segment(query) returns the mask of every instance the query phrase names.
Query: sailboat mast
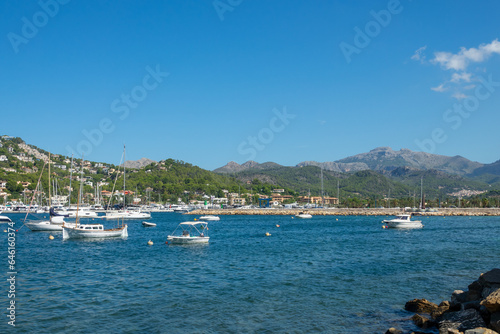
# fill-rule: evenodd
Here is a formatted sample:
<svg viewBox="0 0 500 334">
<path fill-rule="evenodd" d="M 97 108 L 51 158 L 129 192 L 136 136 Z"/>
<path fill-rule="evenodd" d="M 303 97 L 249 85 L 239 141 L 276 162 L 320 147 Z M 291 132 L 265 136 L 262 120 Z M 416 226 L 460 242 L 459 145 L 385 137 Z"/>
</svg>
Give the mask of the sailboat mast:
<svg viewBox="0 0 500 334">
<path fill-rule="evenodd" d="M 48 190 L 49 198 L 49 210 L 52 207 L 51 202 L 51 183 L 50 185 L 51 180 L 51 176 L 50 165 L 51 165 L 50 161 L 50 157 L 51 153 L 49 151 L 49 155 L 48 164 L 49 164 L 48 169 L 49 178 L 48 179 L 49 186 Z"/>
<path fill-rule="evenodd" d="M 80 203 L 83 187 L 82 188 L 83 182 L 83 169 L 84 159 L 84 155 L 82 154 L 81 168 L 80 187 L 80 193 L 78 197 L 77 205 L 76 218 L 75 226 L 77 229 L 78 225 L 79 219 L 78 220 L 79 208 Z"/>
<path fill-rule="evenodd" d="M 73 153 L 72 155 L 71 164 L 70 175 L 69 192 L 68 207 L 72 206 L 71 205 L 71 197 L 72 189 L 71 185 L 72 181 L 73 163 Z"/>
<path fill-rule="evenodd" d="M 421 194 L 420 209 L 423 209 L 424 204 L 423 199 L 423 175 L 421 178 Z"/>
<path fill-rule="evenodd" d="M 123 193 L 123 210 L 125 211 L 126 206 L 125 191 L 125 182 L 126 172 L 125 168 L 126 154 L 125 146 L 124 144 L 123 162 L 124 160 L 123 165 L 124 178 Z"/>
</svg>

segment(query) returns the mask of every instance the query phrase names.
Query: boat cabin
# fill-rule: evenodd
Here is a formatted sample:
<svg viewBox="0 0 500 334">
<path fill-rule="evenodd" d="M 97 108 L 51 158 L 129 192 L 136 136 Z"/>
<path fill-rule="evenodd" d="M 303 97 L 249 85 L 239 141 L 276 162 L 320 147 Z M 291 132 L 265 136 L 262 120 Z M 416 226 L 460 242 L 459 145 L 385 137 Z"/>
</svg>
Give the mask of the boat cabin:
<svg viewBox="0 0 500 334">
<path fill-rule="evenodd" d="M 80 230 L 84 230 L 88 231 L 93 230 L 103 230 L 103 225 L 99 224 L 87 224 L 83 225 L 79 225 L 78 228 Z"/>
</svg>

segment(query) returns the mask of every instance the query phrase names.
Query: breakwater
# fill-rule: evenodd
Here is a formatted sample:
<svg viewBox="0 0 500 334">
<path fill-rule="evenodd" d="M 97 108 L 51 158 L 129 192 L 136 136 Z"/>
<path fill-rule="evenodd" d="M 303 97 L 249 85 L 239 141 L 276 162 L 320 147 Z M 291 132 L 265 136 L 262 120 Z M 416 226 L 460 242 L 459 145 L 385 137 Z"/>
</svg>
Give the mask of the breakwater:
<svg viewBox="0 0 500 334">
<path fill-rule="evenodd" d="M 313 209 L 300 209 L 262 208 L 260 209 L 220 209 L 196 210 L 185 213 L 192 215 L 290 215 L 294 216 L 301 212 L 308 213 L 312 215 L 329 215 L 336 216 L 345 215 L 354 216 L 358 215 L 375 216 L 388 216 L 404 213 L 404 209 L 392 208 L 335 208 Z M 500 216 L 500 208 L 439 208 L 432 211 L 412 212 L 406 212 L 414 215 L 431 216 Z"/>
</svg>

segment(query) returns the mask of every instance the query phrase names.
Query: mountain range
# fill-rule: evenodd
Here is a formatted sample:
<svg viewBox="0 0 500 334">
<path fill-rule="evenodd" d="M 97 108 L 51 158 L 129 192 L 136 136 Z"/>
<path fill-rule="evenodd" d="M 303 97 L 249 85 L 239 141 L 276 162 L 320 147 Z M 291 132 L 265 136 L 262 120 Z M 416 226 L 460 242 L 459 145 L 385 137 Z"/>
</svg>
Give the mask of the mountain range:
<svg viewBox="0 0 500 334">
<path fill-rule="evenodd" d="M 271 194 L 272 189 L 284 189 L 284 193 L 290 195 L 317 195 L 323 193 L 343 198 L 352 197 L 374 198 L 384 195 L 406 197 L 419 192 L 422 179 L 424 192 L 430 197 L 437 198 L 448 196 L 460 197 L 477 195 L 489 191 L 500 195 L 500 160 L 490 164 L 475 162 L 460 156 L 450 157 L 402 149 L 397 152 L 388 147 L 379 147 L 370 151 L 335 161 L 327 162 L 305 161 L 293 166 L 284 166 L 273 162 L 259 163 L 250 160 L 242 164 L 231 162 L 211 172 L 185 162 L 168 159 L 157 162 L 147 158 L 125 162 L 125 166 L 131 169 L 127 185 L 143 194 L 148 189 L 161 196 L 176 199 L 187 194 L 208 194 L 220 197 L 223 189 L 233 193 L 245 190 L 254 193 Z M 7 190 L 14 196 L 20 196 L 24 188 L 18 184 L 22 182 L 36 183 L 39 172 L 48 156 L 48 152 L 26 143 L 21 138 L 0 136 L 0 180 L 5 181 Z M 86 178 L 91 178 L 93 183 L 107 183 L 101 189 L 110 191 L 113 183 L 113 171 L 117 166 L 105 163 L 87 162 Z M 70 176 L 71 161 L 68 157 L 52 154 L 54 169 L 60 177 L 60 188 L 66 187 Z"/>
<path fill-rule="evenodd" d="M 389 147 L 378 147 L 366 153 L 359 154 L 335 161 L 327 162 L 306 161 L 298 163 L 295 167 L 316 166 L 322 168 L 323 170 L 341 173 L 351 173 L 359 171 L 368 170 L 376 171 L 385 174 L 401 167 L 407 167 L 422 171 L 431 170 L 437 170 L 448 174 L 471 177 L 478 177 L 486 174 L 500 176 L 500 160 L 490 164 L 485 164 L 469 160 L 460 156 L 454 156 L 452 157 L 421 152 L 415 152 L 408 149 L 402 149 L 398 151 L 394 151 Z M 248 161 L 241 165 L 233 161 L 213 171 L 217 173 L 236 173 L 251 169 L 256 170 L 262 170 L 271 169 L 282 166 L 273 162 L 268 162 L 260 164 L 254 161 Z"/>
</svg>

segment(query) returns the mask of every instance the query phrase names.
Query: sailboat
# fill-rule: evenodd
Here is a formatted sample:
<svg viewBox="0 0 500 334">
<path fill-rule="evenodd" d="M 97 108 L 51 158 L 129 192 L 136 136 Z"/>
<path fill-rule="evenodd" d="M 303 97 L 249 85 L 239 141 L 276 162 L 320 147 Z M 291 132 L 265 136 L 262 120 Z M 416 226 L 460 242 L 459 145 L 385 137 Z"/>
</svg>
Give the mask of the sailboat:
<svg viewBox="0 0 500 334">
<path fill-rule="evenodd" d="M 152 215 L 148 212 L 143 212 L 139 209 L 135 209 L 131 210 L 126 208 L 126 191 L 125 182 L 126 177 L 125 158 L 125 148 L 124 146 L 123 157 L 123 179 L 124 177 L 123 184 L 123 209 L 115 211 L 107 212 L 104 217 L 106 219 L 150 219 Z"/>
<path fill-rule="evenodd" d="M 76 219 L 75 226 L 63 226 L 63 240 L 70 239 L 77 239 L 100 238 L 112 238 L 119 237 L 124 238 L 128 237 L 127 225 L 122 224 L 116 228 L 112 229 L 104 229 L 104 226 L 101 224 L 80 224 L 78 215 L 82 188 L 80 188 L 80 196 L 78 197 L 78 201 L 76 213 Z M 83 167 L 81 170 L 81 179 L 83 182 Z M 82 158 L 82 168 L 83 166 L 83 156 Z"/>
<path fill-rule="evenodd" d="M 49 220 L 44 220 L 40 221 L 40 220 L 24 222 L 24 226 L 25 225 L 32 231 L 62 231 L 62 227 L 65 225 L 70 226 L 75 225 L 64 221 L 64 218 L 69 216 L 56 213 L 52 205 L 51 201 L 50 176 L 51 178 L 50 171 L 50 152 L 49 154 L 48 165 L 49 181 L 49 208 L 50 206 L 49 215 Z M 43 173 L 43 168 L 40 177 L 40 180 Z"/>
</svg>

